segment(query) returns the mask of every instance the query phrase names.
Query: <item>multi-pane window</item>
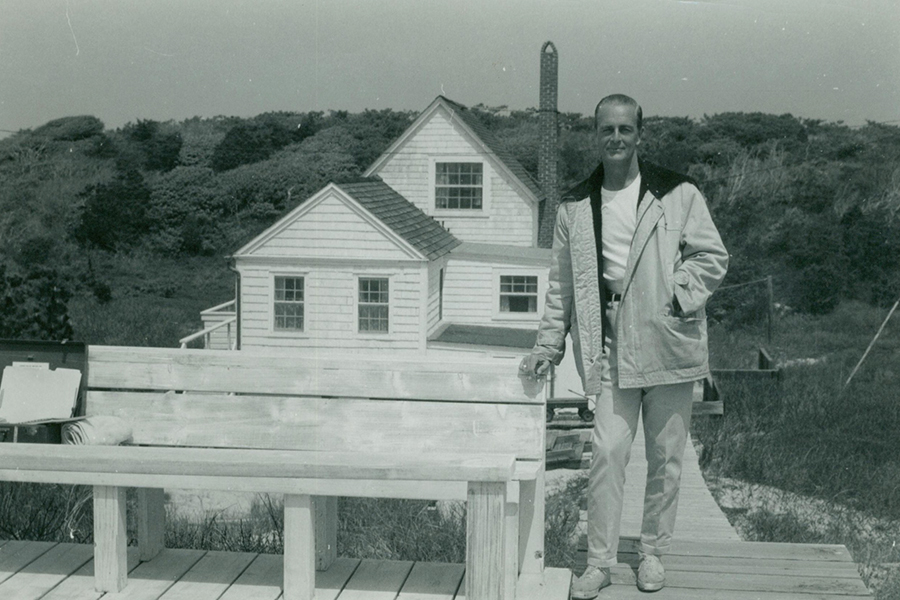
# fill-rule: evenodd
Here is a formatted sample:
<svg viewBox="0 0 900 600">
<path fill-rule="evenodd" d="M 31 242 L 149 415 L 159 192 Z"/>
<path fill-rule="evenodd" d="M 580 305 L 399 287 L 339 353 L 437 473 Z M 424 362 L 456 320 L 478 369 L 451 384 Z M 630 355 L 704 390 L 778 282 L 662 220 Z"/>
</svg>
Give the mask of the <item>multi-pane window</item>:
<svg viewBox="0 0 900 600">
<path fill-rule="evenodd" d="M 303 331 L 304 325 L 304 277 L 290 277 L 276 276 L 274 288 L 274 329 L 282 331 Z"/>
<path fill-rule="evenodd" d="M 449 162 L 437 162 L 435 166 L 435 205 L 437 209 L 482 209 L 483 183 L 483 163 Z"/>
<path fill-rule="evenodd" d="M 500 275 L 500 313 L 536 313 L 538 300 L 538 276 L 514 275 Z"/>
<path fill-rule="evenodd" d="M 360 277 L 359 282 L 359 293 L 358 304 L 359 332 L 389 332 L 389 278 L 382 278 Z"/>
</svg>

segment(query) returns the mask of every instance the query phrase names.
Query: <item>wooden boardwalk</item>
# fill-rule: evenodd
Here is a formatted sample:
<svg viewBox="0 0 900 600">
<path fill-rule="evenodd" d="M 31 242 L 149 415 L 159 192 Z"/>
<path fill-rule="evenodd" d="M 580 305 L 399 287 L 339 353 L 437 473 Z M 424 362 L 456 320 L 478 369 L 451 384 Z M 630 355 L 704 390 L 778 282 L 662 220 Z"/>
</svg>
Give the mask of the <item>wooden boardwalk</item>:
<svg viewBox="0 0 900 600">
<path fill-rule="evenodd" d="M 129 548 L 129 584 L 122 592 L 103 594 L 94 591 L 92 545 L 15 541 L 0 541 L 0 600 L 192 600 L 278 600 L 282 595 L 282 556 L 276 555 L 173 549 L 167 549 L 151 561 L 139 563 L 136 548 Z M 416 563 L 404 561 L 366 560 L 339 558 L 328 571 L 316 573 L 316 600 L 461 600 L 465 598 L 464 566 L 460 564 Z M 566 600 L 568 596 L 570 571 L 561 569 L 547 569 L 543 582 L 527 578 L 521 582 L 520 600 Z"/>
<path fill-rule="evenodd" d="M 842 546 L 743 542 L 731 527 L 704 484 L 695 450 L 687 445 L 678 520 L 672 552 L 662 559 L 667 569 L 667 587 L 651 596 L 656 600 L 842 600 L 869 595 L 846 548 Z M 280 600 L 282 592 L 282 557 L 278 555 L 167 549 L 150 562 L 138 563 L 136 548 L 129 548 L 129 585 L 120 594 L 103 594 L 94 591 L 92 545 L 0 540 L 0 600 Z M 316 575 L 316 600 L 464 600 L 464 565 L 339 558 L 329 570 Z M 626 495 L 618 566 L 613 569 L 613 585 L 602 591 L 599 600 L 647 599 L 636 587 L 637 549 L 646 466 L 642 437 L 637 437 L 627 473 Z M 525 577 L 519 581 L 518 600 L 567 600 L 571 578 L 567 569 L 547 569 L 542 581 Z M 584 535 L 574 572 L 581 573 L 585 566 Z M 559 469 L 548 471 L 548 488 L 564 471 Z M 586 455 L 580 467 L 585 467 L 590 456 Z"/>
<path fill-rule="evenodd" d="M 685 453 L 678 515 L 672 551 L 662 559 L 667 571 L 666 588 L 651 595 L 654 600 L 842 600 L 870 596 L 847 549 L 840 545 L 786 544 L 742 541 L 716 503 L 703 480 L 696 451 L 689 442 Z M 645 599 L 649 596 L 636 588 L 637 553 L 646 471 L 643 434 L 639 427 L 627 472 L 619 563 L 612 571 L 613 585 L 603 590 L 598 600 Z M 580 550 L 572 572 L 581 574 L 586 567 L 586 540 L 582 533 L 579 543 Z M 581 466 L 587 468 L 590 458 L 586 452 Z M 555 471 L 549 471 L 548 482 L 553 480 Z M 584 431 L 585 439 L 589 439 L 589 431 Z"/>
</svg>

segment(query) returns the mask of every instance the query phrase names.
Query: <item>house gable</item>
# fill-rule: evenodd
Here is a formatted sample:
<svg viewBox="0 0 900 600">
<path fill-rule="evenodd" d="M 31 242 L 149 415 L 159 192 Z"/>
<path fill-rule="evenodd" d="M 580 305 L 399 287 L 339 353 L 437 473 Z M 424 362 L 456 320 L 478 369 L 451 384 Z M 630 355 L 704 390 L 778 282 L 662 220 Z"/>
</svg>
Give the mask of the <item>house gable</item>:
<svg viewBox="0 0 900 600">
<path fill-rule="evenodd" d="M 374 215 L 361 204 L 333 182 L 303 203 L 234 254 L 235 260 L 279 258 L 325 260 L 341 260 L 424 261 L 428 260 L 424 254 Z"/>
<path fill-rule="evenodd" d="M 490 131 L 483 127 L 475 116 L 463 106 L 439 96 L 367 171 L 367 175 L 377 174 L 386 183 L 424 212 L 438 220 L 462 241 L 503 243 L 516 246 L 535 246 L 537 241 L 538 206 L 541 196 L 537 184 L 518 162 L 505 151 Z M 436 175 L 439 168 L 457 168 L 461 165 L 475 167 L 480 175 L 479 190 L 481 206 L 476 210 L 466 206 L 443 206 L 436 200 Z"/>
</svg>

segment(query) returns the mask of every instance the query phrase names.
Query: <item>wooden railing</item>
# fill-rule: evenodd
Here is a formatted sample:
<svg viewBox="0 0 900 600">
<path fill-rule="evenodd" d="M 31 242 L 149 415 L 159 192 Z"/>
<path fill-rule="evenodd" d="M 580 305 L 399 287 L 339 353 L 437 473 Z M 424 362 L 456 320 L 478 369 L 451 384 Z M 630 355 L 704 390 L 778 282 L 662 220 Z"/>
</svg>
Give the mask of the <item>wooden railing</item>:
<svg viewBox="0 0 900 600">
<path fill-rule="evenodd" d="M 211 333 L 224 327 L 227 328 L 228 349 L 232 350 L 236 349 L 236 339 L 232 332 L 232 325 L 236 323 L 237 317 L 230 317 L 212 326 L 180 339 L 179 342 L 181 348 L 185 349 L 189 343 L 202 337 L 204 340 L 204 348 L 210 348 L 211 337 Z"/>
</svg>

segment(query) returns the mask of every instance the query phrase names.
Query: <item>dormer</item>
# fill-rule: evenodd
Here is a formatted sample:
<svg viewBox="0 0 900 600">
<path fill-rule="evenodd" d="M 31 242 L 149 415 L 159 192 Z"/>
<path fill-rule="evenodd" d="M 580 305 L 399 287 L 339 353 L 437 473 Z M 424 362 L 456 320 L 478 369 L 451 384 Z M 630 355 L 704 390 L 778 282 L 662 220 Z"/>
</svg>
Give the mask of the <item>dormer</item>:
<svg viewBox="0 0 900 600">
<path fill-rule="evenodd" d="M 465 242 L 500 244 L 533 247 L 537 245 L 539 208 L 542 195 L 539 187 L 531 176 L 468 108 L 439 95 L 399 138 L 380 156 L 366 172 L 366 176 L 376 175 L 425 213 L 437 220 L 455 236 Z"/>
</svg>

